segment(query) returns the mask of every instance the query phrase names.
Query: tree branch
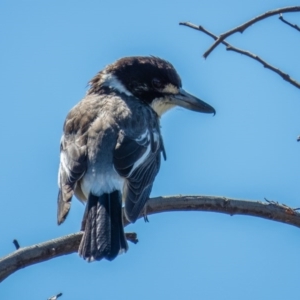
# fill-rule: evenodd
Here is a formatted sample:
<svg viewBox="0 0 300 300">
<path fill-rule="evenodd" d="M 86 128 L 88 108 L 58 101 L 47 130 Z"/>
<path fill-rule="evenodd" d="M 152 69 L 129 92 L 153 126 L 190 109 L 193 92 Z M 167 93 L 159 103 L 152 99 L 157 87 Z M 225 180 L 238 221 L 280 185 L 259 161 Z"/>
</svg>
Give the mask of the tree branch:
<svg viewBox="0 0 300 300">
<path fill-rule="evenodd" d="M 300 228 L 300 214 L 297 210 L 273 201 L 266 200 L 266 202 L 242 200 L 213 196 L 170 196 L 166 197 L 159 197 L 150 199 L 147 203 L 146 211 L 148 215 L 165 212 L 180 211 L 203 211 L 223 213 L 231 215 L 246 215 L 259 217 L 292 225 Z M 77 252 L 82 236 L 82 232 L 68 235 L 28 247 L 21 248 L 12 253 L 7 256 L 0 259 L 0 282 L 16 271 L 31 265 L 57 257 Z M 124 226 L 130 224 L 126 219 Z M 144 216 L 141 213 L 140 218 Z"/>
<path fill-rule="evenodd" d="M 284 23 L 297 30 L 300 31 L 300 27 L 298 25 L 294 24 L 291 23 L 284 19 L 282 14 L 281 13 L 279 19 Z"/>
<path fill-rule="evenodd" d="M 203 55 L 205 59 L 206 59 L 211 52 L 223 41 L 229 36 L 237 32 L 243 33 L 243 31 L 255 23 L 260 21 L 266 18 L 282 13 L 295 12 L 299 12 L 300 10 L 300 6 L 291 6 L 293 7 L 289 7 L 281 8 L 277 9 L 266 12 L 254 18 L 239 26 L 224 33 L 220 35 L 212 45 Z"/>
<path fill-rule="evenodd" d="M 248 51 L 247 51 L 234 47 L 224 40 L 220 42 L 225 45 L 226 45 L 226 50 L 231 51 L 233 51 L 249 57 L 257 61 L 263 65 L 264 67 L 269 69 L 276 73 L 280 76 L 286 81 L 290 83 L 296 87 L 300 89 L 300 83 L 295 80 L 288 75 L 288 74 L 283 72 L 279 69 L 271 65 L 264 60 L 262 59 L 258 56 Z M 218 37 L 217 36 L 210 32 L 202 26 L 198 26 L 188 22 L 180 22 L 179 25 L 183 25 L 202 32 L 208 35 L 217 41 Z"/>
</svg>

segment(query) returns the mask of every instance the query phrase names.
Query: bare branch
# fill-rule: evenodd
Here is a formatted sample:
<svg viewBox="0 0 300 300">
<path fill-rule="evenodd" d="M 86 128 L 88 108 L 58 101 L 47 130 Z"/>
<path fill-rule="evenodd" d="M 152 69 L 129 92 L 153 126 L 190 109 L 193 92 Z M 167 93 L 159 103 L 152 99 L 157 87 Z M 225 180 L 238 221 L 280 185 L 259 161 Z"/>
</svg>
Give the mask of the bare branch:
<svg viewBox="0 0 300 300">
<path fill-rule="evenodd" d="M 160 197 L 149 199 L 146 210 L 148 215 L 165 212 L 180 211 L 203 211 L 224 213 L 232 216 L 237 214 L 242 215 L 246 215 L 259 217 L 300 227 L 300 214 L 294 209 L 282 204 L 272 201 L 264 202 L 232 199 L 223 197 L 211 196 L 169 196 L 167 197 Z M 83 232 L 79 232 L 31 246 L 19 249 L 0 260 L 0 282 L 16 271 L 25 267 L 60 256 L 77 252 Z M 129 225 L 128 220 L 123 225 Z M 145 216 L 141 213 L 140 218 Z"/>
<path fill-rule="evenodd" d="M 250 20 L 239 26 L 224 33 L 220 35 L 208 50 L 203 54 L 204 58 L 207 58 L 210 53 L 223 41 L 229 36 L 237 32 L 243 33 L 245 29 L 246 29 L 255 23 L 260 21 L 266 18 L 282 13 L 295 12 L 299 12 L 300 10 L 300 6 L 293 6 L 289 7 L 281 8 L 266 12 Z"/>
<path fill-rule="evenodd" d="M 284 19 L 282 14 L 281 13 L 279 19 L 284 23 L 299 31 L 300 31 L 300 27 L 298 25 L 290 23 L 290 22 Z"/>
<path fill-rule="evenodd" d="M 271 65 L 264 60 L 262 59 L 258 56 L 248 51 L 247 51 L 234 47 L 224 40 L 220 42 L 225 45 L 226 45 L 226 50 L 231 51 L 233 51 L 249 57 L 257 61 L 263 65 L 264 67 L 269 69 L 276 73 L 280 76 L 286 81 L 290 83 L 296 87 L 300 89 L 300 83 L 295 80 L 288 75 L 288 74 L 283 72 L 279 69 Z M 201 31 L 208 35 L 217 41 L 218 37 L 217 36 L 210 32 L 202 26 L 198 26 L 188 22 L 181 22 L 178 24 L 182 25 Z"/>
</svg>

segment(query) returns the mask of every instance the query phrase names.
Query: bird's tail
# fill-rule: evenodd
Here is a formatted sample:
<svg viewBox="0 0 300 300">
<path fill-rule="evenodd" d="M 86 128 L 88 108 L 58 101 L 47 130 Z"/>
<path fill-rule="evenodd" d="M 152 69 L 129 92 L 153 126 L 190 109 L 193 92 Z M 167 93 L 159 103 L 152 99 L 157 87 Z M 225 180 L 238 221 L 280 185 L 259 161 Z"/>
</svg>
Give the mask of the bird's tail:
<svg viewBox="0 0 300 300">
<path fill-rule="evenodd" d="M 98 260 L 105 258 L 108 260 L 113 260 L 119 253 L 127 251 L 128 247 L 124 232 L 122 213 L 122 201 L 120 191 L 115 191 L 111 193 L 106 193 L 99 196 L 89 195 L 88 201 L 82 223 L 82 229 L 84 232 L 78 251 L 80 256 L 89 261 Z"/>
</svg>

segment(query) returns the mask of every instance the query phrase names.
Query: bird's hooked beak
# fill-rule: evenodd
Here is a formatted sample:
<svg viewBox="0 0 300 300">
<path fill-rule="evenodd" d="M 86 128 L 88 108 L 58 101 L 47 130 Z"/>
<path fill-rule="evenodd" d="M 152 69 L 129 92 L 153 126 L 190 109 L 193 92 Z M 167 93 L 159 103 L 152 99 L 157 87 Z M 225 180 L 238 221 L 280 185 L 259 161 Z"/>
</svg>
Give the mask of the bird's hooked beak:
<svg viewBox="0 0 300 300">
<path fill-rule="evenodd" d="M 174 95 L 174 93 L 170 98 L 172 99 L 172 103 L 174 103 L 174 104 L 193 111 L 205 113 L 213 113 L 215 116 L 216 112 L 213 107 L 201 100 L 185 91 L 184 89 L 180 88 L 179 93 Z"/>
</svg>

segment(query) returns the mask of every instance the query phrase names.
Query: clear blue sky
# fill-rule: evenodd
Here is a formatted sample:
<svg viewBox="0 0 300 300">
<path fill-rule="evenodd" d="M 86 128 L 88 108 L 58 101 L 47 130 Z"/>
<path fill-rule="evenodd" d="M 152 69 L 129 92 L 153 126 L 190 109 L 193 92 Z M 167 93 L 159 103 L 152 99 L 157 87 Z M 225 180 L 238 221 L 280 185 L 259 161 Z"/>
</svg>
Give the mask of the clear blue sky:
<svg viewBox="0 0 300 300">
<path fill-rule="evenodd" d="M 122 56 L 137 55 L 156 55 L 171 61 L 181 76 L 185 89 L 214 106 L 217 111 L 216 116 L 198 114 L 178 108 L 168 112 L 161 122 L 168 159 L 163 163 L 152 192 L 152 196 L 181 194 L 212 195 L 255 200 L 271 199 L 295 207 L 300 207 L 300 144 L 295 141 L 300 132 L 300 91 L 250 59 L 219 47 L 205 61 L 201 56 L 213 41 L 202 33 L 177 25 L 181 21 L 188 21 L 205 26 L 214 33 L 219 34 L 265 11 L 280 7 L 299 4 L 298 1 L 218 0 L 204 1 L 193 0 L 163 1 L 69 1 L 15 1 L 1 0 L 0 5 L 0 60 L 1 116 L 0 123 L 1 141 L 0 212 L 1 240 L 0 257 L 14 251 L 12 240 L 16 238 L 23 247 L 75 232 L 79 230 L 84 207 L 75 198 L 68 219 L 61 227 L 56 225 L 57 174 L 59 159 L 59 143 L 66 114 L 85 94 L 88 81 L 102 68 Z M 141 220 L 125 229 L 137 232 L 140 242 L 136 245 L 130 245 L 129 251 L 112 262 L 86 263 L 75 254 L 62 257 L 29 267 L 12 275 L 0 285 L 0 299 L 45 299 L 59 292 L 63 293 L 62 299 L 232 299 L 299 299 L 298 290 L 300 279 L 300 228 L 247 216 L 230 216 L 213 213 L 181 213 L 151 215 L 147 224 Z M 254 52 L 300 81 L 299 55 L 300 34 L 272 17 L 227 40 L 234 45 Z M 289 20 L 300 25 L 300 14 L 284 14 Z"/>
</svg>

